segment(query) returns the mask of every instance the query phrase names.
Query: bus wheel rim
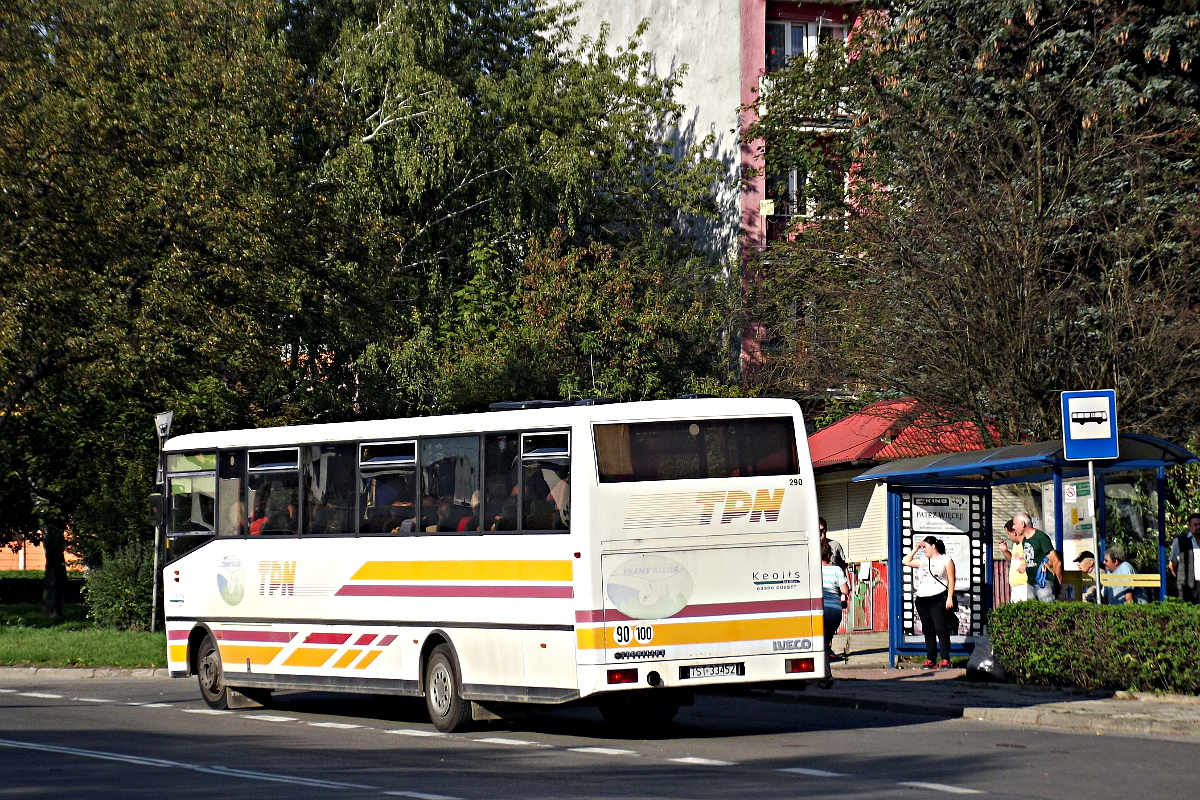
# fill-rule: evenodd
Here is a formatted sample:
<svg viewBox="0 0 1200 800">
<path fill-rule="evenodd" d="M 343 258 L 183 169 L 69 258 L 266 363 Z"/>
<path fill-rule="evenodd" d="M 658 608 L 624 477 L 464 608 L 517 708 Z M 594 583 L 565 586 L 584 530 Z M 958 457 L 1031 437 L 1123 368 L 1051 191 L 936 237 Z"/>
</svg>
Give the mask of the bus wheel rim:
<svg viewBox="0 0 1200 800">
<path fill-rule="evenodd" d="M 443 715 L 450 710 L 450 677 L 444 665 L 438 663 L 433 670 L 431 684 L 431 693 L 434 708 Z"/>
</svg>

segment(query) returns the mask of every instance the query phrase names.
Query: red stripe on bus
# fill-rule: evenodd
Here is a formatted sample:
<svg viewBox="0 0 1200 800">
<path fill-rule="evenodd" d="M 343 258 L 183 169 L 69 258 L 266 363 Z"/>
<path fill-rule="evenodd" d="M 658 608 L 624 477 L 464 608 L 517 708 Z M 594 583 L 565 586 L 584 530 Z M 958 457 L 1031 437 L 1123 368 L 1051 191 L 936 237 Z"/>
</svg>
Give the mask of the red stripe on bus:
<svg viewBox="0 0 1200 800">
<path fill-rule="evenodd" d="M 337 592 L 337 596 L 381 596 L 404 597 L 483 597 L 506 598 L 573 598 L 573 588 L 569 586 L 425 586 L 387 584 L 383 585 L 355 584 L 344 586 Z"/>
<path fill-rule="evenodd" d="M 217 638 L 223 641 L 273 642 L 278 643 L 288 643 L 296 636 L 296 632 L 252 631 L 222 630 L 217 632 Z"/>
<path fill-rule="evenodd" d="M 397 637 L 397 635 L 387 635 L 380 640 L 376 645 L 380 647 L 385 647 L 391 644 Z"/>
<path fill-rule="evenodd" d="M 189 638 L 190 631 L 186 630 L 173 630 L 168 632 L 168 639 L 172 641 L 185 640 Z"/>
<path fill-rule="evenodd" d="M 361 646 L 368 645 L 376 638 L 376 634 L 363 634 L 353 643 L 357 646 Z"/>
<path fill-rule="evenodd" d="M 702 604 L 688 606 L 670 617 L 675 618 L 797 612 L 820 610 L 822 606 L 822 598 L 781 601 L 757 601 L 738 603 Z M 576 611 L 576 621 L 580 623 L 593 623 L 636 620 L 614 609 Z"/>
<path fill-rule="evenodd" d="M 303 643 L 308 644 L 330 644 L 339 645 L 343 644 L 350 638 L 352 634 L 346 633 L 311 633 L 305 638 Z"/>
</svg>

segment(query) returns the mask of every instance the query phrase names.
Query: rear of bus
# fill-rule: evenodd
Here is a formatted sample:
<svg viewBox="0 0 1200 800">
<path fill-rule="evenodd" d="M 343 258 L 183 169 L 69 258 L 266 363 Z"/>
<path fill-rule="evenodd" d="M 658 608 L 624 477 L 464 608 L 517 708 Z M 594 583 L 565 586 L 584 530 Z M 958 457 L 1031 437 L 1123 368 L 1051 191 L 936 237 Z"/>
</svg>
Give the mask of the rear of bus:
<svg viewBox="0 0 1200 800">
<path fill-rule="evenodd" d="M 607 406 L 608 418 L 595 417 L 589 426 L 595 473 L 589 504 L 589 583 L 578 592 L 590 598 L 589 608 L 576 612 L 580 696 L 613 693 L 606 700 L 636 705 L 662 697 L 684 698 L 700 686 L 801 681 L 824 674 L 824 658 L 818 520 L 813 476 L 800 406 L 788 400 L 712 398 Z M 619 700 L 618 692 L 635 692 Z"/>
</svg>

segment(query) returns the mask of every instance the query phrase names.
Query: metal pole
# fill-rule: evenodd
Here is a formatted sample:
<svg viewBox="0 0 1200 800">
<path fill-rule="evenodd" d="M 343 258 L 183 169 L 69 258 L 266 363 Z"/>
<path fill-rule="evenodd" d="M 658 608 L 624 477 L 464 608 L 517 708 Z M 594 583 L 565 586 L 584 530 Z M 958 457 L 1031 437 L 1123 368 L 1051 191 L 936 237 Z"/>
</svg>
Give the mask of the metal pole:
<svg viewBox="0 0 1200 800">
<path fill-rule="evenodd" d="M 158 460 L 156 474 L 157 485 L 163 493 L 164 504 L 170 501 L 166 492 L 165 469 L 163 449 L 173 421 L 173 412 L 167 411 L 155 415 L 155 424 L 158 446 Z M 156 632 L 160 551 L 162 547 L 162 527 L 159 523 L 154 526 L 154 547 L 152 589 L 152 601 L 150 631 Z"/>
<path fill-rule="evenodd" d="M 1089 496 L 1088 506 L 1093 528 L 1094 552 L 1095 556 L 1093 569 L 1096 593 L 1096 603 L 1100 605 L 1101 601 L 1100 568 L 1101 569 L 1099 520 L 1097 515 L 1096 502 L 1096 483 L 1094 471 L 1094 461 L 1088 460 Z"/>
</svg>

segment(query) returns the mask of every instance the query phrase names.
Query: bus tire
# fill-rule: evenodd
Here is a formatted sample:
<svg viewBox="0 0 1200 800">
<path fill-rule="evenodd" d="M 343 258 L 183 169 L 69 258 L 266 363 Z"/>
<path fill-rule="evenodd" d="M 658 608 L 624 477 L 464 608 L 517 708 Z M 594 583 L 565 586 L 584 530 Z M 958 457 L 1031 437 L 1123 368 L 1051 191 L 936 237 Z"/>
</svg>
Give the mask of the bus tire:
<svg viewBox="0 0 1200 800">
<path fill-rule="evenodd" d="M 211 633 L 204 637 L 197 653 L 196 669 L 200 691 L 204 701 L 211 709 L 224 710 L 229 707 L 229 688 L 225 685 L 219 650 Z"/>
<path fill-rule="evenodd" d="M 627 695 L 623 693 L 602 698 L 598 705 L 601 714 L 610 725 L 625 731 L 633 731 L 639 729 L 658 729 L 667 725 L 676 715 L 681 705 L 677 698 L 671 696 L 647 697 L 639 693 Z"/>
<path fill-rule="evenodd" d="M 428 660 L 425 675 L 425 689 L 426 705 L 430 719 L 437 730 L 447 733 L 462 729 L 470 718 L 470 704 L 461 698 L 461 685 L 454 662 L 451 649 L 447 644 L 441 644 L 432 649 Z"/>
</svg>

